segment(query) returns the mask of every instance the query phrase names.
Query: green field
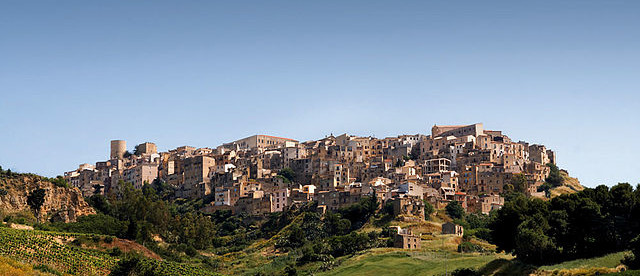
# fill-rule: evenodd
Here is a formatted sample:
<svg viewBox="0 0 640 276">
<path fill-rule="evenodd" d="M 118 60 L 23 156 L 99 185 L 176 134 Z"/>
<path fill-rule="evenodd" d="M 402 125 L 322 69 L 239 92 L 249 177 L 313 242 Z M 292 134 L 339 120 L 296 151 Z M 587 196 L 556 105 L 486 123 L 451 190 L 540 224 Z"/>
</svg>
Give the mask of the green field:
<svg viewBox="0 0 640 276">
<path fill-rule="evenodd" d="M 463 254 L 452 252 L 439 251 L 433 252 L 415 251 L 417 252 L 405 251 L 400 251 L 382 252 L 389 249 L 376 249 L 362 255 L 353 257 L 345 261 L 340 266 L 320 275 L 370 275 L 374 274 L 381 275 L 434 275 L 443 274 L 461 268 L 479 268 L 492 261 L 503 258 L 511 259 L 511 256 L 500 254 Z"/>
<path fill-rule="evenodd" d="M 572 269 L 583 268 L 606 267 L 607 268 L 614 268 L 619 265 L 621 260 L 627 252 L 618 252 L 599 257 L 587 259 L 581 259 L 569 261 L 561 263 L 555 265 L 545 266 L 540 267 L 539 269 L 546 270 Z"/>
</svg>

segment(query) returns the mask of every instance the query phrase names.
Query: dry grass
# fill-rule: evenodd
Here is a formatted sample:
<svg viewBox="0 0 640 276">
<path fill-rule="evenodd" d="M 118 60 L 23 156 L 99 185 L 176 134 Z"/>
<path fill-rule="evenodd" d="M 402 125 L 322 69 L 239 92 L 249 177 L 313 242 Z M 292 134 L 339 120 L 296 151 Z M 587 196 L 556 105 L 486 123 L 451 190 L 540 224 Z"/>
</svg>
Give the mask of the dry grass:
<svg viewBox="0 0 640 276">
<path fill-rule="evenodd" d="M 27 265 L 13 260 L 5 257 L 0 257 L 0 275 L 7 276 L 48 276 L 53 274 L 38 271 L 33 269 L 32 266 Z"/>
<path fill-rule="evenodd" d="M 581 185 L 578 179 L 576 178 L 571 177 L 566 173 L 562 170 L 560 173 L 564 180 L 564 182 L 563 186 L 558 187 L 550 189 L 550 193 L 551 197 L 555 197 L 561 195 L 561 194 L 574 193 L 584 190 L 585 187 Z"/>
</svg>

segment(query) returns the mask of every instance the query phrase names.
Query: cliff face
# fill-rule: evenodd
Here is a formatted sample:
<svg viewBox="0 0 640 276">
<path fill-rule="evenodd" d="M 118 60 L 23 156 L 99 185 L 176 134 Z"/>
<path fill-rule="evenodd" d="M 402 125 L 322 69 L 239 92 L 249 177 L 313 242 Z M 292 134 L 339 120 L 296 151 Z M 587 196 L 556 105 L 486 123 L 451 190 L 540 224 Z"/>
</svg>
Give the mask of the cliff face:
<svg viewBox="0 0 640 276">
<path fill-rule="evenodd" d="M 30 211 L 36 214 L 27 203 L 27 196 L 33 191 L 40 188 L 45 190 L 44 202 L 36 217 L 41 221 L 49 220 L 51 221 L 74 222 L 79 216 L 95 214 L 95 210 L 89 206 L 82 196 L 81 191 L 77 188 L 72 188 L 58 187 L 49 181 L 43 180 L 40 176 L 32 175 L 15 175 L 10 177 L 0 177 L 0 208 L 9 212 L 24 211 Z"/>
</svg>

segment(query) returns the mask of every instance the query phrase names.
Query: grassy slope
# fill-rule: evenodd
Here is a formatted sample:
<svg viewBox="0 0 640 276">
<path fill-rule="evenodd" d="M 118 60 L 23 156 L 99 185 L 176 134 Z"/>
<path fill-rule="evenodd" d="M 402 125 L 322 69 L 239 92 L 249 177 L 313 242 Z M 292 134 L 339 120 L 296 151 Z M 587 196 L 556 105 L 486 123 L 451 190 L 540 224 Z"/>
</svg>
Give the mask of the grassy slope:
<svg viewBox="0 0 640 276">
<path fill-rule="evenodd" d="M 437 275 L 452 271 L 459 268 L 479 268 L 492 261 L 502 258 L 511 258 L 510 256 L 499 254 L 463 254 L 451 252 L 406 251 L 396 250 L 386 252 L 390 249 L 374 249 L 362 255 L 353 257 L 347 260 L 340 266 L 321 275 L 369 275 L 373 274 L 382 275 Z"/>
<path fill-rule="evenodd" d="M 550 191 L 551 197 L 560 196 L 558 195 L 570 193 L 575 193 L 584 189 L 584 186 L 582 186 L 577 178 L 570 177 L 568 174 L 563 171 L 560 172 L 560 173 L 564 180 L 564 184 L 561 186 L 553 188 Z"/>
<path fill-rule="evenodd" d="M 35 270 L 34 270 L 32 266 L 24 264 L 20 262 L 4 257 L 0 257 L 0 275 L 9 276 L 49 276 L 54 274 L 51 274 Z"/>
<path fill-rule="evenodd" d="M 614 268 L 620 264 L 620 260 L 624 257 L 625 252 L 619 252 L 606 255 L 601 257 L 597 257 L 588 259 L 581 259 L 569 261 L 554 265 L 548 266 L 543 266 L 539 269 L 546 270 L 569 269 L 582 268 L 602 267 L 607 268 Z"/>
<path fill-rule="evenodd" d="M 445 263 L 444 251 L 439 252 L 395 250 L 391 249 L 375 249 L 346 260 L 339 267 L 319 275 L 368 275 L 372 274 L 385 275 L 439 275 L 460 268 L 476 268 L 484 275 L 595 275 L 615 272 L 615 269 L 625 252 L 620 252 L 594 258 L 569 261 L 550 266 L 545 266 L 537 268 L 514 261 L 510 255 L 498 254 L 462 254 L 449 252 Z M 635 275 L 636 271 L 627 275 Z"/>
</svg>

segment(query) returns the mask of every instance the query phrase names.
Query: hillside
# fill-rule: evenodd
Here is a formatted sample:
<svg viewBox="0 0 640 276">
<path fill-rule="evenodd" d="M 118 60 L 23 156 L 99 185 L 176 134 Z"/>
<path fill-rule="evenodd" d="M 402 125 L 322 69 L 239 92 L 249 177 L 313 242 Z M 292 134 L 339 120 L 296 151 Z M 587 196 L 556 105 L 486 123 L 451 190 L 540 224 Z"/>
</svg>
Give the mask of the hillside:
<svg viewBox="0 0 640 276">
<path fill-rule="evenodd" d="M 34 268 L 34 266 L 28 265 L 18 261 L 13 260 L 9 258 L 3 257 L 0 256 L 0 275 L 9 276 L 47 276 L 56 275 L 41 270 L 47 270 L 47 267 L 43 266 L 38 266 Z"/>
<path fill-rule="evenodd" d="M 95 210 L 87 204 L 78 188 L 65 187 L 61 185 L 56 185 L 46 178 L 32 174 L 4 173 L 0 175 L 0 209 L 6 213 L 30 212 L 39 217 L 39 221 L 50 221 L 73 222 L 80 216 L 95 214 Z M 45 189 L 44 201 L 40 209 L 36 212 L 29 206 L 27 198 L 29 194 L 39 189 Z"/>
<path fill-rule="evenodd" d="M 578 179 L 573 177 L 569 176 L 568 172 L 564 171 L 565 170 L 560 170 L 560 174 L 563 179 L 563 185 L 561 186 L 550 189 L 550 196 L 553 197 L 558 196 L 562 194 L 575 193 L 584 190 L 585 187 L 581 185 Z"/>
<path fill-rule="evenodd" d="M 54 232 L 31 230 L 22 230 L 0 227 L 0 256 L 12 260 L 13 266 L 4 268 L 0 265 L 0 269 L 15 271 L 15 275 L 42 275 L 32 271 L 34 267 L 46 267 L 48 271 L 58 274 L 62 273 L 74 275 L 107 275 L 115 269 L 119 260 L 123 256 L 121 252 L 142 250 L 142 254 L 155 258 L 142 258 L 139 265 L 161 275 L 215 275 L 215 273 L 204 270 L 194 265 L 158 260 L 157 255 L 140 245 L 130 241 L 123 241 L 109 236 Z M 113 251 L 113 247 L 119 247 L 117 251 Z"/>
</svg>

